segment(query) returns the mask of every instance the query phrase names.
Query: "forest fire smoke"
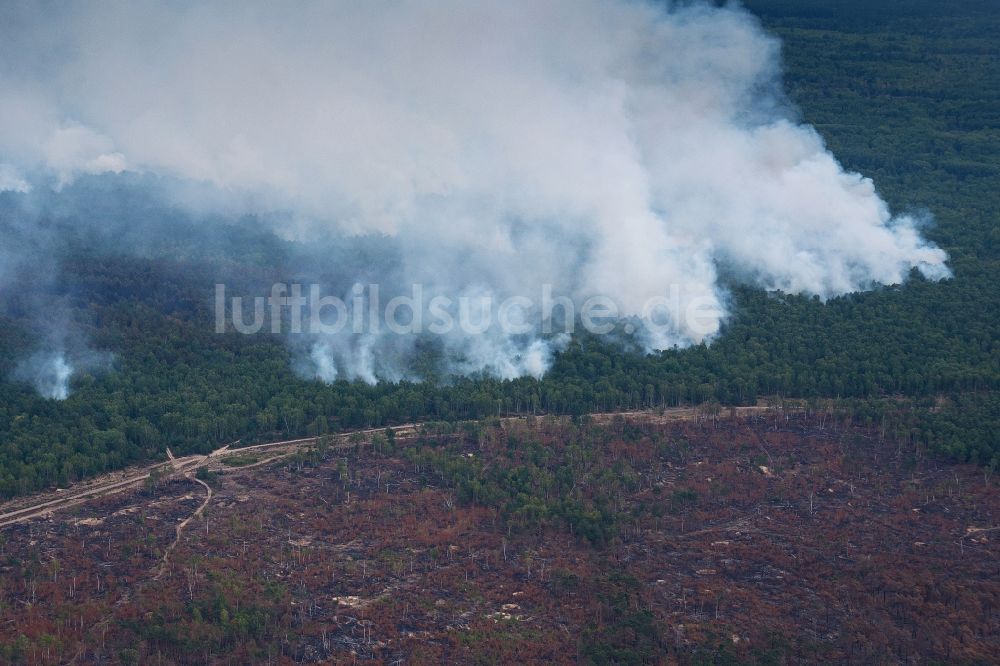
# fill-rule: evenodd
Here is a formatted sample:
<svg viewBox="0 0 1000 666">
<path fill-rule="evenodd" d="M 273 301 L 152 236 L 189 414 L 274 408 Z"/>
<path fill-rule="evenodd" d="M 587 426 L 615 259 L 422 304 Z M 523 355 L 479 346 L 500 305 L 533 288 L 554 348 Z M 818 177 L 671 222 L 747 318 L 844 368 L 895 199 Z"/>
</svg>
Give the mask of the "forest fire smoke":
<svg viewBox="0 0 1000 666">
<path fill-rule="evenodd" d="M 233 213 L 288 211 L 278 231 L 297 240 L 385 234 L 399 251 L 386 275 L 345 275 L 330 287 L 348 302 L 355 282 L 379 281 L 390 299 L 421 283 L 426 299 L 489 296 L 497 302 L 551 285 L 577 306 L 602 293 L 613 299 L 621 317 L 634 319 L 635 338 L 647 351 L 711 340 L 725 319 L 727 297 L 720 272 L 760 287 L 826 297 L 903 281 L 914 267 L 932 280 L 949 276 L 945 253 L 920 237 L 921 218 L 892 214 L 869 178 L 844 170 L 814 129 L 797 121 L 781 91 L 779 44 L 741 7 L 602 0 L 554 0 L 481 3 L 404 1 L 398 2 L 305 2 L 289 8 L 264 2 L 78 3 L 53 16 L 36 6 L 14 3 L 0 9 L 0 186 L 21 197 L 32 185 L 61 189 L 83 174 L 146 173 L 209 186 L 218 192 L 211 205 Z M 417 336 L 341 333 L 294 343 L 302 372 L 328 380 L 337 377 L 395 380 L 409 375 L 404 365 Z M 528 333 L 449 334 L 441 339 L 455 371 L 512 376 L 543 373 L 560 340 L 543 334 L 539 317 Z M 716 313 L 706 325 L 691 327 L 682 313 L 695 302 Z M 176 202 L 197 208 L 209 204 L 178 192 Z M 0 249 L 0 276 L 13 259 Z"/>
</svg>

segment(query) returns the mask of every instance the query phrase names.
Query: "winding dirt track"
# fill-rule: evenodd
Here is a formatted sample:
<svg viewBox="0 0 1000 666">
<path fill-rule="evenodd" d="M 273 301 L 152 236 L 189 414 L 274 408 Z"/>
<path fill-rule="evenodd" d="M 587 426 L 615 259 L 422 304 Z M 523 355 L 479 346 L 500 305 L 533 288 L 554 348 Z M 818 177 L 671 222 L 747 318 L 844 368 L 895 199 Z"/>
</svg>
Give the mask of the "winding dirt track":
<svg viewBox="0 0 1000 666">
<path fill-rule="evenodd" d="M 213 490 L 208 484 L 201 480 L 193 477 L 189 471 L 186 476 L 204 487 L 206 491 L 206 498 L 193 514 L 178 524 L 175 529 L 176 533 L 174 541 L 168 546 L 163 555 L 159 571 L 154 580 L 158 580 L 166 571 L 169 564 L 169 557 L 171 553 L 179 543 L 184 529 L 191 520 L 202 514 L 210 502 L 213 496 Z"/>
<path fill-rule="evenodd" d="M 317 436 L 247 446 L 233 449 L 229 444 L 206 455 L 193 455 L 177 458 L 168 452 L 168 460 L 122 472 L 107 474 L 80 483 L 77 490 L 60 490 L 14 500 L 0 506 L 0 529 L 35 518 L 46 516 L 55 511 L 132 489 L 143 483 L 155 473 L 165 478 L 187 477 L 195 480 L 194 473 L 200 468 L 221 466 L 226 458 L 240 456 L 259 451 L 274 451 L 276 455 L 233 470 L 248 469 L 260 466 L 318 444 Z M 588 415 L 597 422 L 607 422 L 618 416 L 627 420 L 640 418 L 655 422 L 684 421 L 706 416 L 706 411 L 685 407 L 654 411 L 650 410 L 626 412 L 598 413 Z M 349 448 L 355 445 L 351 438 L 385 432 L 391 429 L 399 438 L 415 435 L 424 423 L 409 423 L 401 425 L 357 430 L 329 436 L 337 444 L 331 444 L 331 449 Z M 760 413 L 773 408 L 764 405 L 731 408 L 724 411 L 733 415 L 744 416 L 754 413 Z M 514 416 L 501 419 L 505 423 L 524 421 L 529 416 Z M 212 493 L 209 487 L 207 505 Z M 178 539 L 183 525 L 178 528 Z"/>
</svg>

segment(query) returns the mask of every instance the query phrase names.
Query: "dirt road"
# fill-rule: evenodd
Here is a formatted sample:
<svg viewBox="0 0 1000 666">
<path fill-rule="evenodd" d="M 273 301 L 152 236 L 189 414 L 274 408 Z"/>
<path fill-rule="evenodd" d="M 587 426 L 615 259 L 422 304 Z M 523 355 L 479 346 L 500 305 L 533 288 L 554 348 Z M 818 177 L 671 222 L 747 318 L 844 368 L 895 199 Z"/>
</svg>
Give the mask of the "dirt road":
<svg viewBox="0 0 1000 666">
<path fill-rule="evenodd" d="M 177 458 L 170 453 L 166 462 L 159 462 L 125 471 L 102 475 L 77 484 L 76 490 L 60 490 L 14 500 L 0 506 L 0 528 L 47 515 L 55 511 L 131 489 L 145 482 L 155 473 L 167 478 L 183 476 L 192 477 L 199 468 L 224 464 L 225 459 L 262 451 L 274 451 L 276 455 L 244 467 L 255 467 L 287 456 L 316 445 L 318 437 L 309 437 L 233 448 L 231 443 L 206 455 L 194 455 Z M 616 418 L 673 421 L 691 420 L 709 415 L 702 409 L 691 407 L 669 409 L 589 414 L 590 418 L 597 422 L 609 422 Z M 403 437 L 415 435 L 424 423 L 409 423 L 401 425 L 364 429 L 332 435 L 334 449 L 354 446 L 352 438 L 386 432 L 391 429 L 397 436 Z M 772 408 L 764 405 L 757 405 L 722 409 L 720 415 L 744 416 L 765 411 Z M 505 423 L 523 422 L 531 416 L 511 416 L 500 419 Z"/>
</svg>

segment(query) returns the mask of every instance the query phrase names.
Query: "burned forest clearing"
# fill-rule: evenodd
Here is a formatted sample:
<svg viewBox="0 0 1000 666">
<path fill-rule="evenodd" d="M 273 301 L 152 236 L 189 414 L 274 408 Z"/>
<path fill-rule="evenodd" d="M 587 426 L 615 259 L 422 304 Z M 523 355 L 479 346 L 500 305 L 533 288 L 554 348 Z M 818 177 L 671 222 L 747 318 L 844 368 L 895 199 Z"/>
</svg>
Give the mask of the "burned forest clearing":
<svg viewBox="0 0 1000 666">
<path fill-rule="evenodd" d="M 860 424 L 833 412 L 746 408 L 739 412 L 638 413 L 574 418 L 534 417 L 368 431 L 255 454 L 235 451 L 193 471 L 152 475 L 126 490 L 5 527 L 0 533 L 0 658 L 53 664 L 79 660 L 145 664 L 352 661 L 395 663 L 476 663 L 662 660 L 682 663 L 801 660 L 864 663 L 908 660 L 917 654 L 957 663 L 988 662 L 998 649 L 1000 503 L 991 473 L 972 466 L 940 463 L 886 429 Z"/>
</svg>

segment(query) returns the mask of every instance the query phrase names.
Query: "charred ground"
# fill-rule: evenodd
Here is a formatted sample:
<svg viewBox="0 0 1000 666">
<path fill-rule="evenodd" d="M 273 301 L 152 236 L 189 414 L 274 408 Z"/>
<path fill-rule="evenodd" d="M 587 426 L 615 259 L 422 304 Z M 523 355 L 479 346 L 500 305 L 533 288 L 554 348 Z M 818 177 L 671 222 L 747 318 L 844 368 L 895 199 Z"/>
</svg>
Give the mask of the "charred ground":
<svg viewBox="0 0 1000 666">
<path fill-rule="evenodd" d="M 1000 507 L 994 479 L 980 468 L 939 463 L 884 427 L 855 425 L 838 413 L 770 411 L 754 415 L 700 414 L 685 422 L 644 414 L 616 417 L 439 424 L 407 436 L 357 435 L 348 450 L 321 446 L 265 466 L 233 457 L 224 471 L 200 474 L 215 493 L 204 515 L 191 521 L 158 579 L 162 555 L 175 537 L 175 525 L 195 512 L 206 496 L 193 479 L 168 479 L 0 532 L 0 659 L 13 662 L 210 663 L 361 661 L 393 663 L 506 663 L 512 661 L 655 663 L 911 662 L 988 663 L 1000 647 L 1000 560 L 996 538 Z"/>
</svg>

